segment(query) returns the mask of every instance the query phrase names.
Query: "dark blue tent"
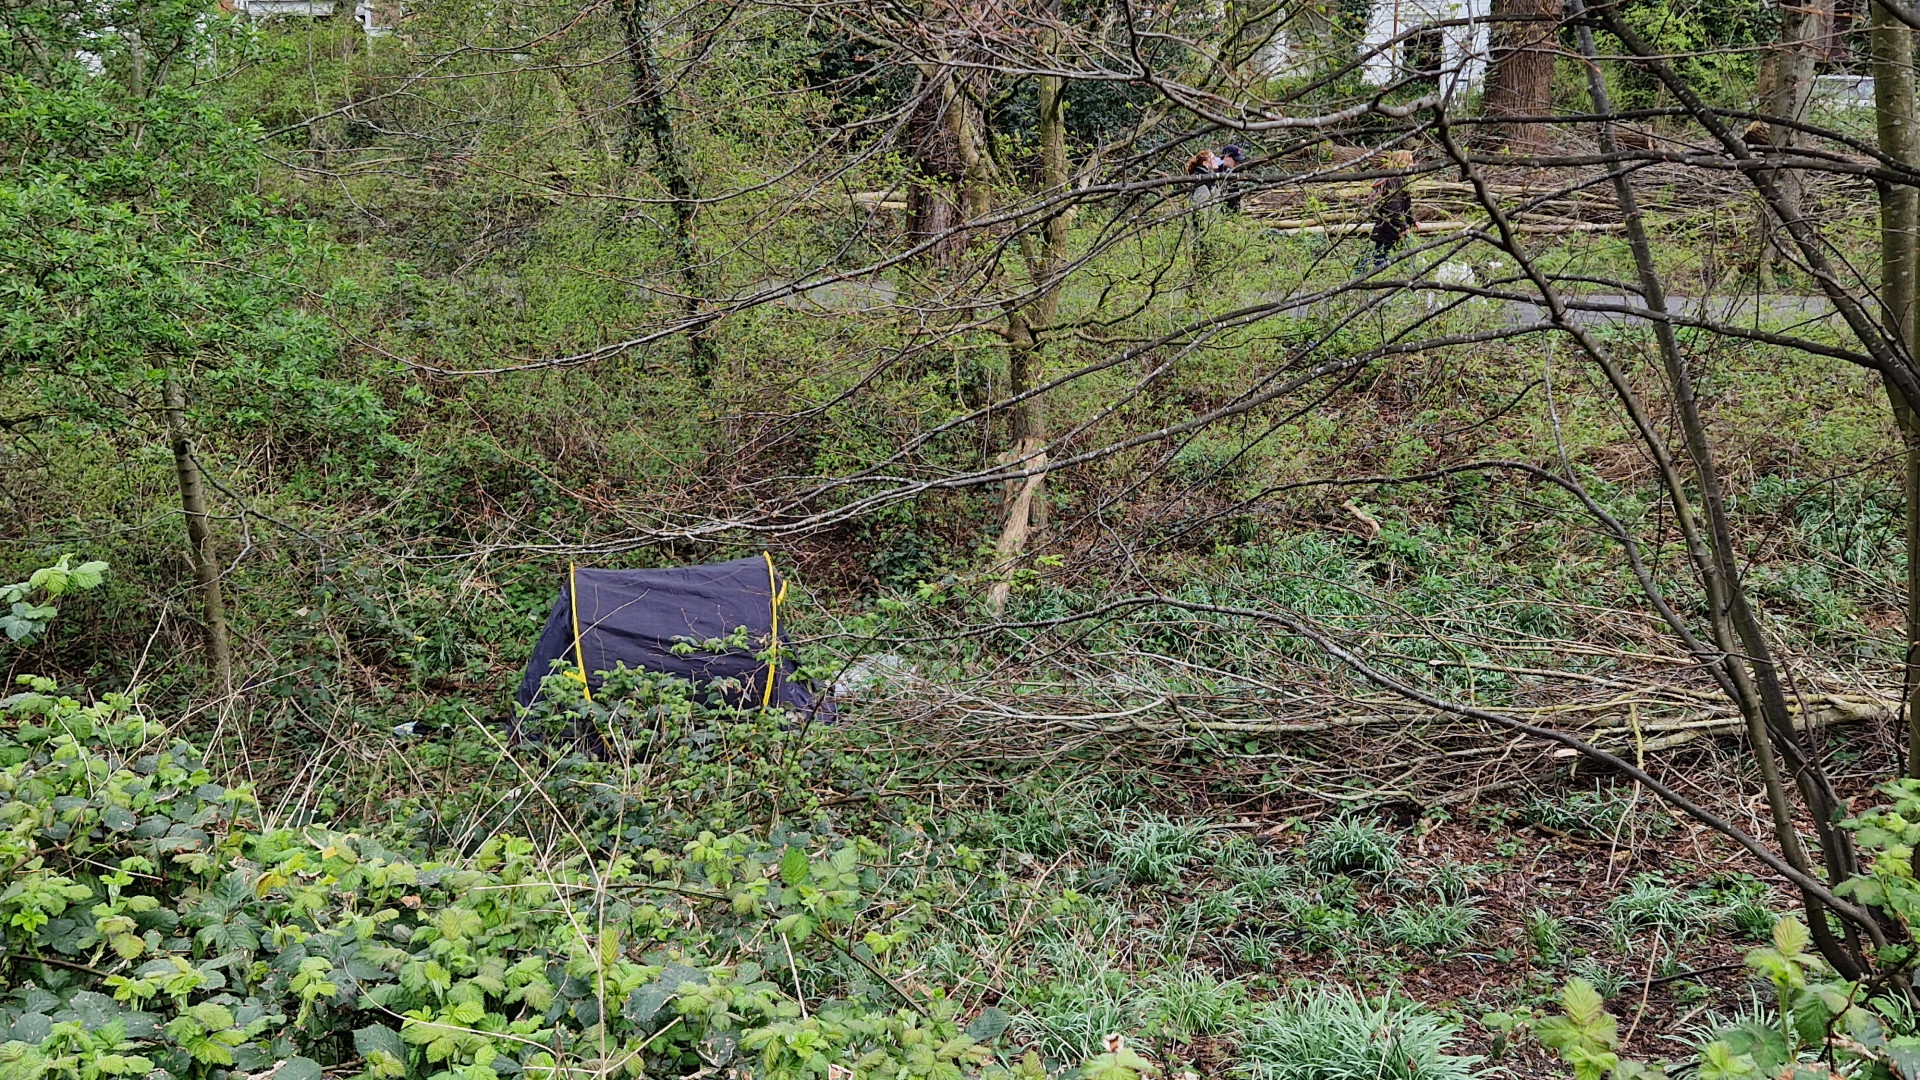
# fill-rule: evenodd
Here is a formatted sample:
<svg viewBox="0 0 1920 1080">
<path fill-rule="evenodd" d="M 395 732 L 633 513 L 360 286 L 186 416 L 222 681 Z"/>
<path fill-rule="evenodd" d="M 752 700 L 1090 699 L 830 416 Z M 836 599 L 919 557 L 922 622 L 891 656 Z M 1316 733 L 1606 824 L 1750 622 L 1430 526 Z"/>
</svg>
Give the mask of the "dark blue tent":
<svg viewBox="0 0 1920 1080">
<path fill-rule="evenodd" d="M 615 670 L 617 665 L 676 674 L 700 683 L 723 678 L 736 679 L 745 688 L 736 704 L 779 704 L 804 711 L 813 707 L 814 697 L 804 686 L 791 680 L 792 663 L 783 657 L 775 670 L 755 658 L 777 640 L 785 581 L 776 571 L 770 555 L 707 565 L 653 570 L 619 570 L 571 568 L 523 676 L 517 699 L 523 708 L 535 700 L 555 660 L 564 660 L 587 674 L 590 693 L 601 685 L 600 672 Z M 703 641 L 727 637 L 744 625 L 752 638 L 749 649 L 718 653 L 699 650 L 684 656 L 672 652 L 677 640 Z"/>
</svg>

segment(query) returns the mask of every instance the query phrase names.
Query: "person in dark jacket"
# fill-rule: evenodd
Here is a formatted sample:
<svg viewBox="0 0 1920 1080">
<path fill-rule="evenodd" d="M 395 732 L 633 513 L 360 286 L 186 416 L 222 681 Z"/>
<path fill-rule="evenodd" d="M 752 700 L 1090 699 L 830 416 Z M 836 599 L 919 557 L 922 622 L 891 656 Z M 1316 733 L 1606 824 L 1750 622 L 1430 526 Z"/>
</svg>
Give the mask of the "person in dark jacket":
<svg viewBox="0 0 1920 1080">
<path fill-rule="evenodd" d="M 1231 176 L 1245 160 L 1246 150 L 1237 144 L 1228 144 L 1222 148 L 1218 155 L 1218 162 L 1214 171 L 1220 178 L 1215 185 L 1215 198 L 1224 200 L 1225 209 L 1232 213 L 1240 211 L 1241 195 L 1238 185 L 1231 183 Z"/>
<path fill-rule="evenodd" d="M 1388 176 L 1376 181 L 1373 187 L 1373 224 L 1370 236 L 1373 245 L 1369 268 L 1378 269 L 1389 261 L 1391 252 L 1415 226 L 1412 198 L 1404 176 Z M 1402 170 L 1412 167 L 1411 151 L 1397 150 L 1388 154 L 1385 162 L 1386 168 Z"/>
</svg>

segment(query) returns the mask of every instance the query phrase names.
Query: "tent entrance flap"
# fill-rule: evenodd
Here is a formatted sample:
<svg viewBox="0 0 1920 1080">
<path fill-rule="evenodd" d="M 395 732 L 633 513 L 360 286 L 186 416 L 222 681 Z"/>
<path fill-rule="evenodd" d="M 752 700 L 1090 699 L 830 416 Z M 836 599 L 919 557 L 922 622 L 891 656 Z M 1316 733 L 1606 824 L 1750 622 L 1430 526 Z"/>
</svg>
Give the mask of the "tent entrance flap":
<svg viewBox="0 0 1920 1080">
<path fill-rule="evenodd" d="M 652 570 L 609 570 L 571 566 L 527 666 L 516 699 L 523 708 L 535 702 L 555 660 L 565 660 L 587 680 L 588 697 L 602 684 L 598 674 L 624 663 L 627 667 L 675 674 L 701 684 L 729 678 L 740 687 L 737 703 L 807 709 L 814 697 L 791 677 L 792 663 L 778 654 L 779 609 L 787 588 L 770 555 L 712 564 Z M 728 637 L 744 626 L 750 639 L 747 649 L 677 655 L 673 646 L 682 641 L 701 642 Z M 776 653 L 771 663 L 755 658 L 768 651 Z"/>
</svg>

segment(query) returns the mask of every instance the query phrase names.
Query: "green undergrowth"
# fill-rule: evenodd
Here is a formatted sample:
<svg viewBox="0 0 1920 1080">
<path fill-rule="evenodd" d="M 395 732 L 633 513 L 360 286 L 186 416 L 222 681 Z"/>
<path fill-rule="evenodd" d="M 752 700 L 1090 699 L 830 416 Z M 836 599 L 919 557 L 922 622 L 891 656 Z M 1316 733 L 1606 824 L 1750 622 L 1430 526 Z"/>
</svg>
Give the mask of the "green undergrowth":
<svg viewBox="0 0 1920 1080">
<path fill-rule="evenodd" d="M 898 989 L 879 968 L 887 949 L 925 920 L 909 903 L 874 922 L 876 843 L 797 827 L 687 835 L 681 843 L 629 848 L 605 832 L 589 848 L 563 854 L 507 832 L 490 836 L 470 852 L 431 852 L 326 827 L 274 828 L 262 823 L 251 790 L 214 784 L 195 752 L 122 697 L 86 706 L 42 683 L 8 700 L 10 725 L 0 744 L 9 800 L 2 858 L 17 869 L 0 900 L 7 935 L 5 1076 L 216 1076 L 290 1060 L 297 1075 L 354 1063 L 363 1077 L 555 1075 L 584 1066 L 636 1076 L 753 1061 L 766 1077 L 816 1075 L 816 1061 L 853 1062 L 870 1075 L 939 1076 L 988 1067 L 990 1038 L 963 1034 L 954 1003 L 939 991 Z"/>
<path fill-rule="evenodd" d="M 588 701 L 564 673 L 518 728 L 524 741 L 482 740 L 366 821 L 324 820 L 219 775 L 137 695 L 88 695 L 36 678 L 6 700 L 0 734 L 0 863 L 13 869 L 0 895 L 0 1080 L 237 1079 L 275 1067 L 296 1080 L 488 1080 L 595 1075 L 943 1078 L 1053 1075 L 1115 1080 L 1186 1071 L 1266 1080 L 1445 1079 L 1486 1074 L 1468 1005 L 1528 1016 L 1570 977 L 1618 995 L 1724 938 L 1763 937 L 1775 926 L 1768 888 L 1750 877 L 1627 875 L 1608 903 L 1534 909 L 1512 928 L 1497 880 L 1528 863 L 1518 847 L 1472 863 L 1427 852 L 1439 816 L 1409 823 L 1357 810 L 1250 833 L 1204 815 L 1175 814 L 1150 773 L 1065 765 L 921 800 L 876 766 L 872 733 L 729 704 L 739 689 L 620 669 Z M 1537 797 L 1515 816 L 1540 821 L 1591 817 L 1606 834 L 1657 836 L 1660 819 L 1619 791 L 1584 787 Z M 1489 967 L 1510 977 L 1476 1001 L 1406 997 L 1410 976 Z M 19 589 L 39 625 L 53 618 L 51 578 Z M 1861 840 L 1870 847 L 1905 839 L 1905 819 L 1881 814 Z M 1872 886 L 1904 904 L 1910 878 L 1889 862 Z M 91 566 L 67 587 L 91 588 L 102 568 Z"/>
<path fill-rule="evenodd" d="M 1241 1046 L 1246 1076 L 1300 1076 L 1278 1048 L 1322 1023 L 1323 1004 L 1201 963 L 1199 937 L 1320 904 L 1332 935 L 1358 895 L 1343 875 L 1312 889 L 1313 870 L 1191 823 L 1086 805 L 1050 822 L 1035 814 L 960 813 L 949 828 L 922 814 L 837 818 L 821 806 L 819 777 L 841 767 L 801 751 L 790 716 L 728 706 L 723 686 L 699 693 L 679 679 L 618 671 L 588 703 L 559 675 L 525 727 L 546 737 L 515 751 L 516 788 L 446 792 L 437 813 L 465 843 L 428 845 L 403 822 L 365 830 L 313 820 L 271 821 L 253 787 L 218 783 L 199 752 L 128 695 L 88 701 L 39 679 L 8 699 L 0 736 L 1 860 L 15 869 L 0 898 L 6 951 L 0 970 L 0 1080 L 235 1077 L 280 1063 L 278 1076 L 352 1075 L 369 1079 L 689 1075 L 726 1069 L 764 1078 L 1038 1076 L 1043 1069 L 1121 1080 L 1174 1061 L 1205 1039 Z M 1391 1011 L 1444 1071 L 1451 1029 L 1407 1002 L 1355 1000 L 1340 1008 Z M 1179 916 L 1140 949 L 1127 948 L 1128 907 L 1160 897 Z M 1025 847 L 1067 854 L 1086 841 L 1099 853 L 1049 880 L 1021 868 Z M 1406 948 L 1445 949 L 1470 932 L 1470 916 L 1452 930 L 1400 926 Z M 1194 884 L 1218 865 L 1234 880 L 1224 916 Z M 1373 829 L 1388 850 L 1398 842 L 1391 829 L 1343 821 L 1340 829 Z"/>
<path fill-rule="evenodd" d="M 1145 578 L 1116 583 L 1095 570 L 1037 567 L 1017 574 L 1007 618 L 1034 625 L 1101 612 L 1058 631 L 1032 625 L 958 635 L 988 583 L 957 573 L 881 600 L 870 612 L 838 623 L 827 637 L 851 651 L 885 650 L 886 658 L 934 681 L 968 682 L 987 669 L 1004 678 L 1008 667 L 1072 695 L 1087 692 L 1082 667 L 1097 660 L 1115 672 L 1092 687 L 1120 707 L 1146 707 L 1162 696 L 1206 699 L 1218 719 L 1249 722 L 1245 738 L 1191 731 L 1215 755 L 1281 743 L 1298 755 L 1302 738 L 1264 739 L 1256 722 L 1273 714 L 1275 682 L 1309 693 L 1360 696 L 1375 689 L 1316 646 L 1273 625 L 1217 611 L 1144 604 L 1107 611 L 1117 596 L 1159 593 L 1181 604 L 1288 614 L 1304 618 L 1391 675 L 1440 696 L 1485 707 L 1551 705 L 1585 691 L 1584 677 L 1633 674 L 1648 622 L 1658 618 L 1616 543 L 1564 492 L 1496 472 L 1390 487 L 1353 502 L 1381 525 L 1377 537 L 1355 527 L 1349 513 L 1302 496 L 1253 518 L 1223 517 L 1201 534 L 1213 540 L 1203 552 L 1170 543 L 1144 562 Z M 1750 481 L 1734 502 L 1743 535 L 1753 535 L 1751 576 L 1757 601 L 1782 639 L 1827 654 L 1876 664 L 1897 656 L 1898 643 L 1884 626 L 1905 573 L 1895 499 L 1876 482 L 1769 474 Z M 1654 494 L 1583 476 L 1596 500 L 1632 530 L 1652 528 L 1670 511 Z M 1682 551 L 1643 545 L 1641 556 L 1666 568 L 1666 598 L 1688 612 L 1705 602 L 1691 590 Z M 1536 823 L 1591 836 L 1618 810 L 1595 803 Z M 1070 641 L 1066 660 L 1035 644 Z"/>
</svg>

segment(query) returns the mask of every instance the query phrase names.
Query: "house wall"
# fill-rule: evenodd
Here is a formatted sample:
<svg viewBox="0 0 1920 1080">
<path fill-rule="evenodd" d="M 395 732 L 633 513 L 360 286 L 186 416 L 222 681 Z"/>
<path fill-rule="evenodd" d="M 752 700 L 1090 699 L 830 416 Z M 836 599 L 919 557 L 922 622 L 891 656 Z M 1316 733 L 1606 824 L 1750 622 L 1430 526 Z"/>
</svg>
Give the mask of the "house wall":
<svg viewBox="0 0 1920 1080">
<path fill-rule="evenodd" d="M 1488 0 L 1374 0 L 1362 49 L 1367 58 L 1364 65 L 1364 78 L 1370 85 L 1387 86 L 1406 75 L 1403 36 L 1429 23 L 1457 20 L 1472 20 L 1469 24 L 1443 27 L 1440 31 L 1443 44 L 1440 89 L 1456 96 L 1477 89 L 1484 78 L 1488 52 Z"/>
<path fill-rule="evenodd" d="M 1464 25 L 1441 27 L 1440 89 L 1456 97 L 1479 89 L 1487 68 L 1489 0 L 1372 0 L 1366 11 L 1365 32 L 1357 48 L 1364 82 L 1376 86 L 1388 86 L 1412 74 L 1404 36 L 1430 23 L 1467 19 Z M 1324 69 L 1326 58 L 1314 56 L 1314 49 L 1325 47 L 1308 33 L 1283 31 L 1255 60 L 1269 77 L 1286 77 L 1304 74 L 1318 66 Z M 1304 26 L 1307 20 L 1297 15 L 1292 25 Z"/>
</svg>

